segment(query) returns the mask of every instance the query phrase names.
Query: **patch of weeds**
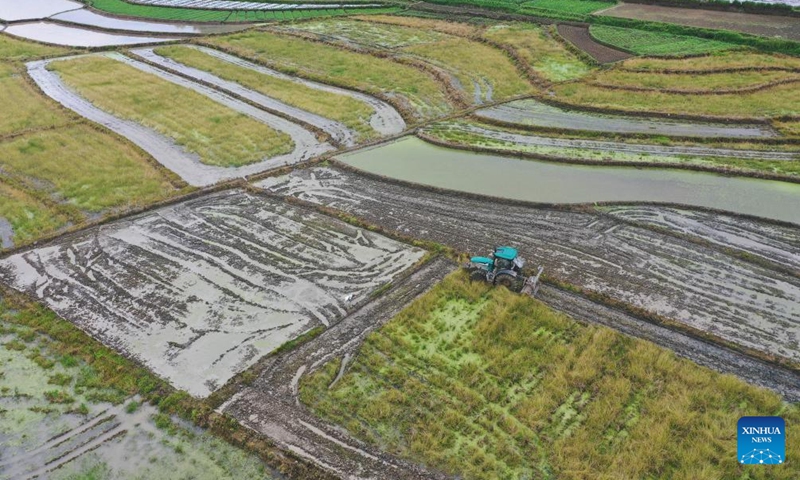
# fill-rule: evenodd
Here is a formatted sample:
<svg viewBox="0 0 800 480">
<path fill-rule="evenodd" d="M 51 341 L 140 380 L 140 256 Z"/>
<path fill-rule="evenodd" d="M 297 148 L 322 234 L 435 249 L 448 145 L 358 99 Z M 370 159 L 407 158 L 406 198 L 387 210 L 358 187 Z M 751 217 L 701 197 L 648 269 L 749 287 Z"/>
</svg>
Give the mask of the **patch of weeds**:
<svg viewBox="0 0 800 480">
<path fill-rule="evenodd" d="M 42 368 L 48 370 L 55 366 L 55 362 L 45 356 L 40 352 L 35 352 L 27 357 L 34 362 Z"/>
<path fill-rule="evenodd" d="M 139 408 L 141 404 L 138 402 L 134 401 L 130 401 L 125 407 L 125 409 L 126 413 L 131 414 L 135 413 Z"/>
<path fill-rule="evenodd" d="M 72 403 L 76 400 L 71 396 L 64 390 L 52 390 L 44 392 L 44 396 L 50 403 L 59 404 L 68 404 Z"/>
<path fill-rule="evenodd" d="M 17 339 L 8 342 L 4 344 L 4 347 L 9 350 L 16 351 L 23 351 L 27 348 L 25 344 Z"/>
<path fill-rule="evenodd" d="M 60 386 L 65 386 L 71 383 L 73 379 L 73 377 L 67 374 L 61 373 L 57 373 L 54 375 L 50 376 L 48 380 L 48 384 Z"/>
</svg>

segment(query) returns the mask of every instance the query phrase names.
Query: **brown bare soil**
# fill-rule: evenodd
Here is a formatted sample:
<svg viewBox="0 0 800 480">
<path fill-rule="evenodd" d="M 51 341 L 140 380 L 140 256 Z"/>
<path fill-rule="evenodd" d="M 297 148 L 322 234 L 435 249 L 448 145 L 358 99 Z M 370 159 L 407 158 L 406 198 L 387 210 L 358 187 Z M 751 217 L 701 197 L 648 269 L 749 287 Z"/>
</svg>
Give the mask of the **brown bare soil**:
<svg viewBox="0 0 800 480">
<path fill-rule="evenodd" d="M 560 24 L 557 28 L 559 34 L 576 47 L 589 55 L 601 64 L 611 63 L 627 59 L 633 57 L 633 55 L 604 45 L 597 42 L 590 34 L 588 26 L 577 26 Z"/>
<path fill-rule="evenodd" d="M 689 26 L 714 29 L 723 29 L 758 35 L 773 37 L 777 36 L 793 40 L 800 40 L 800 20 L 793 17 L 707 10 L 639 4 L 621 4 L 605 11 L 600 14 L 614 17 L 671 23 Z"/>
</svg>

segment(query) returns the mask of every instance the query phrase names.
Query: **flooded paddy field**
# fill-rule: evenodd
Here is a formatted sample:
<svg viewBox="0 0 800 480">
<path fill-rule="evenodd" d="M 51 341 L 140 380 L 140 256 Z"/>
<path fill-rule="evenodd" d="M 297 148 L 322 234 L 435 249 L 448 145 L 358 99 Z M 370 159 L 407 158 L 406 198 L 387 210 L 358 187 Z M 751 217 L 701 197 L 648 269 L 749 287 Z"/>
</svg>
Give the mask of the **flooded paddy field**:
<svg viewBox="0 0 800 480">
<path fill-rule="evenodd" d="M 26 39 L 54 45 L 82 47 L 88 48 L 93 47 L 118 46 L 157 43 L 173 40 L 169 38 L 151 36 L 103 32 L 75 26 L 69 26 L 47 21 L 35 22 L 9 25 L 3 32 L 10 35 Z"/>
<path fill-rule="evenodd" d="M 507 103 L 475 112 L 476 116 L 521 126 L 527 126 L 605 132 L 691 137 L 750 138 L 775 137 L 777 133 L 767 125 L 759 124 L 721 124 L 693 122 L 663 118 L 648 118 L 629 116 L 600 114 L 563 109 L 530 99 Z"/>
<path fill-rule="evenodd" d="M 84 8 L 84 4 L 76 1 L 66 0 L 41 0 L 20 2 L 19 0 L 0 0 L 0 20 L 8 22 L 27 20 L 39 20 L 62 12 Z"/>
<path fill-rule="evenodd" d="M 202 35 L 228 33 L 240 30 L 246 27 L 230 25 L 212 25 L 181 23 L 155 22 L 151 21 L 123 19 L 102 15 L 87 9 L 81 9 L 60 13 L 49 18 L 62 22 L 110 30 L 178 35 Z"/>
<path fill-rule="evenodd" d="M 751 262 L 736 252 L 751 233 L 742 233 L 742 240 L 727 240 L 732 251 L 713 244 L 682 237 L 685 229 L 661 231 L 597 211 L 575 211 L 567 209 L 504 204 L 493 200 L 466 197 L 455 192 L 434 192 L 334 169 L 323 167 L 297 171 L 287 176 L 264 180 L 260 185 L 273 193 L 295 197 L 341 210 L 393 231 L 442 243 L 472 254 L 488 253 L 495 244 L 516 245 L 533 266 L 543 264 L 549 275 L 710 333 L 736 344 L 781 356 L 794 361 L 800 360 L 800 345 L 796 342 L 800 331 L 800 277 L 787 271 L 793 268 L 785 259 L 793 255 L 791 235 L 797 235 L 795 227 L 786 227 L 778 237 L 789 244 L 785 252 L 779 240 L 763 239 L 769 249 L 750 244 L 765 261 Z M 751 220 L 755 230 L 771 231 L 772 223 Z M 714 218 L 698 216 L 693 220 L 713 230 Z M 728 224 L 736 224 L 737 217 L 719 215 Z"/>
<path fill-rule="evenodd" d="M 272 478 L 261 462 L 203 431 L 161 414 L 153 407 L 112 388 L 104 387 L 93 367 L 69 355 L 58 354 L 49 348 L 47 338 L 23 326 L 0 320 L 0 479 L 17 480 L 32 478 L 66 479 L 87 478 L 97 479 L 174 478 L 216 479 L 221 478 Z M 0 309 L 0 314 L 14 316 L 12 312 Z"/>
<path fill-rule="evenodd" d="M 715 174 L 661 169 L 637 169 L 629 167 L 602 167 L 562 164 L 512 158 L 452 150 L 428 144 L 412 136 L 375 149 L 369 149 L 340 157 L 344 163 L 365 171 L 401 180 L 459 191 L 542 203 L 643 202 L 674 203 L 722 210 L 800 224 L 800 210 L 794 207 L 800 203 L 800 184 L 753 179 L 727 177 Z"/>
<path fill-rule="evenodd" d="M 40 300 L 62 316 L 110 346 L 139 361 L 177 387 L 197 396 L 206 396 L 268 352 L 314 327 L 332 325 L 346 314 L 349 305 L 357 303 L 422 258 L 423 251 L 283 202 L 237 190 L 196 199 L 67 237 L 47 246 L 17 254 L 0 262 L 0 277 L 4 282 Z"/>
</svg>

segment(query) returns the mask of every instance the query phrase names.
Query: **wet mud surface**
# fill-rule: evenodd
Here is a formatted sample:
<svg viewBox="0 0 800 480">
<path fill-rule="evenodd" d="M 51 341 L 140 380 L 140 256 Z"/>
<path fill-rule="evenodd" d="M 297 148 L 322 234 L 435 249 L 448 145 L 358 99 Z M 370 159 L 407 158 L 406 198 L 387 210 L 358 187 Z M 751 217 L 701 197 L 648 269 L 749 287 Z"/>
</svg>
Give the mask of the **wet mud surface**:
<svg viewBox="0 0 800 480">
<path fill-rule="evenodd" d="M 442 243 L 472 254 L 487 252 L 496 244 L 515 244 L 533 265 L 543 264 L 550 275 L 715 335 L 733 343 L 795 361 L 800 360 L 800 349 L 797 342 L 800 331 L 800 276 L 788 272 L 785 258 L 793 256 L 795 228 L 787 228 L 782 234 L 789 244 L 788 251 L 772 240 L 769 248 L 778 251 L 760 250 L 758 255 L 769 262 L 751 262 L 731 253 L 716 242 L 694 242 L 610 215 L 591 211 L 582 212 L 556 208 L 500 204 L 492 200 L 422 190 L 337 169 L 317 167 L 262 181 L 259 185 L 273 193 L 290 196 L 341 210 L 393 231 Z M 714 229 L 715 217 L 688 216 L 701 224 L 701 228 Z M 752 220 L 754 228 L 769 231 L 772 224 Z M 736 224 L 738 218 L 721 216 L 726 224 Z M 667 209 L 673 215 L 680 215 L 679 210 Z"/>
<path fill-rule="evenodd" d="M 602 64 L 615 62 L 627 59 L 633 57 L 632 54 L 612 48 L 597 42 L 590 34 L 588 26 L 580 26 L 560 24 L 557 27 L 559 35 L 590 56 L 598 62 Z"/>
<path fill-rule="evenodd" d="M 660 135 L 687 137 L 753 138 L 772 137 L 778 135 L 769 126 L 740 124 L 730 125 L 681 121 L 665 119 L 608 115 L 562 109 L 529 99 L 516 101 L 474 112 L 476 116 L 526 126 L 621 133 Z"/>
<path fill-rule="evenodd" d="M 433 479 L 448 478 L 443 475 L 427 471 L 424 467 L 401 460 L 354 439 L 340 428 L 322 421 L 299 402 L 298 385 L 301 378 L 335 358 L 344 357 L 346 361 L 356 353 L 366 335 L 386 323 L 412 301 L 439 282 L 458 266 L 442 259 L 435 259 L 411 275 L 398 282 L 385 294 L 352 313 L 318 337 L 295 350 L 267 359 L 257 380 L 225 403 L 220 409 L 233 416 L 240 422 L 266 436 L 282 448 L 311 461 L 343 478 L 352 479 Z"/>
<path fill-rule="evenodd" d="M 231 191 L 192 200 L 66 237 L 49 246 L 16 254 L 0 262 L 0 280 L 42 301 L 59 314 L 106 344 L 140 361 L 179 388 L 204 397 L 278 346 L 317 326 L 333 324 L 368 295 L 422 258 L 423 251 L 313 212 L 259 195 Z"/>
<path fill-rule="evenodd" d="M 192 79 L 218 88 L 224 91 L 245 99 L 271 111 L 275 111 L 313 126 L 323 131 L 329 135 L 338 143 L 347 146 L 355 145 L 356 133 L 341 123 L 301 109 L 290 105 L 245 87 L 234 82 L 225 80 L 213 74 L 187 66 L 171 59 L 156 54 L 151 47 L 132 50 L 133 54 L 166 70 L 174 72 Z"/>
<path fill-rule="evenodd" d="M 187 151 L 165 136 L 138 123 L 121 119 L 96 107 L 64 84 L 57 74 L 47 70 L 48 61 L 35 61 L 27 64 L 28 73 L 45 94 L 85 118 L 100 124 L 123 136 L 144 150 L 165 167 L 179 175 L 184 181 L 195 186 L 207 186 L 221 181 L 253 174 L 277 167 L 302 161 L 333 149 L 331 145 L 319 142 L 311 132 L 298 125 L 263 111 L 211 89 L 128 58 L 118 54 L 109 54 L 114 58 L 126 62 L 208 96 L 214 100 L 249 115 L 291 135 L 295 143 L 295 150 L 288 154 L 275 157 L 250 165 L 237 168 L 216 167 L 202 164 L 198 156 Z"/>
</svg>

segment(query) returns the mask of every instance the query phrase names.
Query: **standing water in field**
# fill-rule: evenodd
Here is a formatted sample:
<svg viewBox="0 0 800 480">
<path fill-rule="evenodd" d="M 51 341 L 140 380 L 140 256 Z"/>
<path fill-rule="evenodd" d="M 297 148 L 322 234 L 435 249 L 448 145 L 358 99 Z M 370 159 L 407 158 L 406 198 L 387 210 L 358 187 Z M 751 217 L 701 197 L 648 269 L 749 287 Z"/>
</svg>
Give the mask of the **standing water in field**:
<svg viewBox="0 0 800 480">
<path fill-rule="evenodd" d="M 668 169 L 640 169 L 629 167 L 587 166 L 525 160 L 448 149 L 428 144 L 414 137 L 410 137 L 373 149 L 368 149 L 339 157 L 345 163 L 365 171 L 405 181 L 460 191 L 526 201 L 548 203 L 641 202 L 670 203 L 711 208 L 800 224 L 800 184 Z"/>
</svg>

